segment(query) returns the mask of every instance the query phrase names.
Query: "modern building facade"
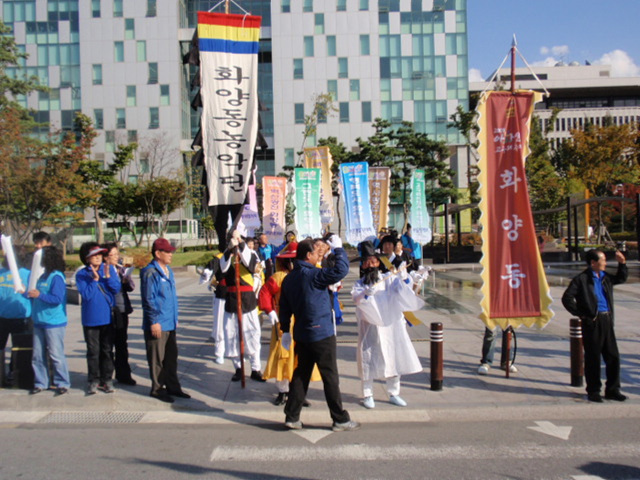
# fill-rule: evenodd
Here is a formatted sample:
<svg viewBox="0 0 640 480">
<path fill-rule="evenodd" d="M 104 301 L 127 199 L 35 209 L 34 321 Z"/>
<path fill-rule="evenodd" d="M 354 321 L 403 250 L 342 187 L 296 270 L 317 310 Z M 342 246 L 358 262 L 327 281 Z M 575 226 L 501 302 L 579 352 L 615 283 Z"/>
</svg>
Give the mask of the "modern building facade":
<svg viewBox="0 0 640 480">
<path fill-rule="evenodd" d="M 258 153 L 258 176 L 279 173 L 285 165 L 294 166 L 302 146 L 312 146 L 320 138 L 333 136 L 350 148 L 355 148 L 357 137 L 366 138 L 374 133 L 371 125 L 378 116 L 397 124 L 404 120 L 414 122 L 416 129 L 455 146 L 462 143 L 459 133 L 446 125 L 459 104 L 468 110 L 468 77 L 466 0 L 239 0 L 230 3 L 232 13 L 248 12 L 262 16 L 259 74 L 259 97 L 266 110 L 261 113 L 263 133 L 270 148 Z M 95 157 L 109 163 L 118 144 L 135 141 L 140 144 L 137 167 L 128 172 L 132 181 L 159 162 L 179 168 L 198 128 L 199 116 L 189 106 L 193 93 L 190 85 L 197 68 L 182 65 L 182 56 L 188 51 L 200 10 L 223 11 L 220 0 L 0 0 L 3 21 L 12 27 L 17 43 L 30 55 L 24 65 L 28 74 L 36 75 L 52 89 L 47 93 L 35 93 L 21 101 L 38 112 L 37 119 L 49 122 L 52 129 L 71 129 L 74 115 L 79 110 L 92 118 L 99 135 L 94 149 Z M 316 95 L 331 93 L 337 112 L 321 119 L 315 136 L 303 143 L 304 117 L 312 111 Z M 466 161 L 464 148 L 452 148 L 452 166 L 460 172 L 458 186 L 466 187 Z"/>
<path fill-rule="evenodd" d="M 535 79 L 529 68 L 517 68 L 515 72 L 516 76 L 516 88 L 542 91 L 542 85 L 550 94 L 535 106 L 535 114 L 543 123 L 543 127 L 547 126 L 554 109 L 560 110 L 549 136 L 552 147 L 556 148 L 560 142 L 571 137 L 571 129 L 581 129 L 587 124 L 602 125 L 610 121 L 616 125 L 635 123 L 640 125 L 640 78 L 636 77 L 626 78 L 612 77 L 610 65 L 581 65 L 574 63 L 567 65 L 561 63 L 552 67 L 534 67 L 533 71 L 540 81 Z M 492 86 L 487 82 L 472 82 L 470 86 L 470 94 L 479 93 Z M 508 86 L 510 82 L 510 69 L 506 68 L 498 71 L 496 80 Z"/>
</svg>

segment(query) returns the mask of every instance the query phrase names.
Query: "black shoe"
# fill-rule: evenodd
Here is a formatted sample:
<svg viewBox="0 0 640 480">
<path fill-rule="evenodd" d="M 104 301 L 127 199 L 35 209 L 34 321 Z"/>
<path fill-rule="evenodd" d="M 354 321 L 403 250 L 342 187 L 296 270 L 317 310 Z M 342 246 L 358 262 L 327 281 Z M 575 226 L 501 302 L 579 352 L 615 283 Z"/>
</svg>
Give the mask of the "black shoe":
<svg viewBox="0 0 640 480">
<path fill-rule="evenodd" d="M 32 389 L 31 389 L 29 393 L 30 395 L 34 395 L 42 392 L 43 390 L 42 388 L 36 387 Z"/>
<path fill-rule="evenodd" d="M 284 392 L 280 392 L 276 398 L 272 403 L 273 403 L 273 405 L 277 406 L 285 404 L 287 400 L 288 394 Z"/>
<path fill-rule="evenodd" d="M 150 393 L 150 396 L 159 400 L 166 403 L 173 403 L 174 399 L 170 396 L 164 390 L 160 390 L 160 391 Z"/>
<path fill-rule="evenodd" d="M 263 377 L 262 373 L 259 371 L 252 371 L 250 377 L 252 380 L 260 382 L 266 382 L 266 381 Z"/>
<path fill-rule="evenodd" d="M 603 400 L 601 395 L 599 394 L 601 393 L 589 393 L 587 396 L 588 400 L 591 402 L 599 403 L 603 403 Z"/>
<path fill-rule="evenodd" d="M 614 391 L 612 392 L 605 392 L 605 399 L 617 401 L 621 402 L 625 401 L 628 397 L 624 395 L 619 391 Z"/>
<path fill-rule="evenodd" d="M 118 383 L 131 386 L 135 386 L 137 383 L 133 378 L 129 377 L 127 378 L 121 378 L 123 379 L 117 378 Z"/>
<path fill-rule="evenodd" d="M 99 384 L 97 388 L 105 393 L 115 393 L 116 390 L 113 388 L 113 384 L 112 381 L 107 381 L 109 382 L 104 382 Z"/>
<path fill-rule="evenodd" d="M 55 390 L 55 395 L 58 396 L 68 393 L 68 389 L 64 387 L 57 387 Z"/>
<path fill-rule="evenodd" d="M 310 407 L 311 405 L 311 403 L 305 399 L 302 404 L 302 407 Z"/>
<path fill-rule="evenodd" d="M 167 394 L 172 396 L 186 399 L 190 399 L 191 397 L 191 395 L 190 395 L 185 392 L 181 390 L 177 391 L 169 391 L 168 389 Z"/>
<path fill-rule="evenodd" d="M 233 382 L 237 382 L 241 380 L 242 376 L 242 370 L 238 368 L 239 369 L 236 369 L 235 373 L 232 377 L 231 381 Z"/>
</svg>

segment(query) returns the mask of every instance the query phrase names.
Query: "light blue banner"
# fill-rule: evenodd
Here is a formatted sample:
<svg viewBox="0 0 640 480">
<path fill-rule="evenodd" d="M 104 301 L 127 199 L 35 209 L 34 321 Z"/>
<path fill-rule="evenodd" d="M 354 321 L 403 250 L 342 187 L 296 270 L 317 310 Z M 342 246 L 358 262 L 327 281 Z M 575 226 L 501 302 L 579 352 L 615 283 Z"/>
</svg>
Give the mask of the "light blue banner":
<svg viewBox="0 0 640 480">
<path fill-rule="evenodd" d="M 415 170 L 412 176 L 411 183 L 411 192 L 410 199 L 411 203 L 410 218 L 409 222 L 412 227 L 412 239 L 422 245 L 429 243 L 432 238 L 432 231 L 430 223 L 430 218 L 427 209 L 425 191 L 425 175 L 423 170 Z"/>
<path fill-rule="evenodd" d="M 320 210 L 320 190 L 321 170 L 318 168 L 295 168 L 295 222 L 299 240 L 309 237 L 314 238 L 320 237 L 322 233 L 321 218 L 319 214 Z"/>
<path fill-rule="evenodd" d="M 356 162 L 354 163 L 346 163 L 340 165 L 340 175 L 342 184 L 345 207 L 345 213 L 347 229 L 346 234 L 346 239 L 349 244 L 356 245 L 365 240 L 376 236 L 371 209 L 370 202 L 368 171 L 368 164 L 365 162 Z"/>
</svg>

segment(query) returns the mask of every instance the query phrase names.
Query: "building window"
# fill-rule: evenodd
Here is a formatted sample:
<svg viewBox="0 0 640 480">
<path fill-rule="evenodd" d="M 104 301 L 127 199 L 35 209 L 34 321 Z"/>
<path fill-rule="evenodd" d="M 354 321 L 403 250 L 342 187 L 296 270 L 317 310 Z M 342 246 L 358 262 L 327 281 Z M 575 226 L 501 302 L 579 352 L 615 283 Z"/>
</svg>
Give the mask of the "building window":
<svg viewBox="0 0 640 480">
<path fill-rule="evenodd" d="M 357 80 L 350 80 L 350 100 L 360 100 L 360 81 L 356 79 Z"/>
<path fill-rule="evenodd" d="M 338 100 L 338 81 L 336 80 L 328 80 L 327 83 L 327 92 L 331 94 L 334 101 Z"/>
<path fill-rule="evenodd" d="M 340 102 L 339 105 L 339 119 L 340 123 L 348 123 L 349 121 L 349 103 L 347 102 Z"/>
<path fill-rule="evenodd" d="M 137 41 L 137 61 L 140 62 L 146 62 L 147 57 L 146 52 L 146 41 L 142 40 L 143 41 Z"/>
<path fill-rule="evenodd" d="M 316 13 L 315 16 L 315 28 L 314 33 L 317 34 L 324 34 L 324 14 L 322 13 Z"/>
<path fill-rule="evenodd" d="M 156 0 L 147 0 L 147 11 L 146 16 L 149 17 L 156 17 L 157 13 L 157 9 Z"/>
<path fill-rule="evenodd" d="M 336 56 L 336 36 L 334 35 L 330 35 L 326 37 L 327 51 L 327 56 Z"/>
<path fill-rule="evenodd" d="M 136 86 L 134 85 L 130 85 L 126 87 L 126 93 L 127 99 L 126 104 L 128 107 L 132 107 L 136 106 Z"/>
<path fill-rule="evenodd" d="M 137 143 L 138 141 L 138 137 L 137 130 L 129 130 L 127 133 L 127 139 L 128 143 Z"/>
<path fill-rule="evenodd" d="M 148 84 L 157 84 L 158 82 L 158 63 L 154 62 L 150 62 L 148 65 Z"/>
<path fill-rule="evenodd" d="M 124 62 L 124 42 L 120 41 L 115 41 L 114 44 L 114 61 L 117 62 Z"/>
<path fill-rule="evenodd" d="M 284 152 L 285 160 L 285 166 L 292 167 L 294 167 L 295 162 L 294 157 L 294 149 L 290 148 L 286 148 Z"/>
<path fill-rule="evenodd" d="M 341 57 L 343 58 L 338 58 L 338 77 L 341 78 L 348 78 L 348 59 L 345 57 Z"/>
<path fill-rule="evenodd" d="M 362 34 L 364 35 L 360 35 L 360 54 L 363 55 L 370 55 L 370 36 L 367 34 Z"/>
<path fill-rule="evenodd" d="M 126 129 L 126 112 L 124 108 L 117 108 L 116 111 L 116 128 L 119 129 Z"/>
<path fill-rule="evenodd" d="M 370 122 L 372 121 L 371 102 L 362 102 L 362 122 Z"/>
<path fill-rule="evenodd" d="M 303 12 L 312 12 L 313 10 L 313 0 L 303 0 Z"/>
<path fill-rule="evenodd" d="M 369 0 L 359 0 L 359 10 L 362 11 L 368 11 L 369 9 Z"/>
<path fill-rule="evenodd" d="M 92 67 L 92 81 L 93 85 L 102 85 L 103 82 L 102 77 L 102 65 L 100 64 L 93 64 Z"/>
<path fill-rule="evenodd" d="M 305 104 L 301 103 L 294 104 L 295 124 L 303 124 L 304 122 L 304 105 Z"/>
<path fill-rule="evenodd" d="M 125 19 L 125 39 L 129 40 L 135 38 L 135 20 L 132 18 L 127 18 L 129 19 Z"/>
<path fill-rule="evenodd" d="M 115 150 L 115 131 L 106 131 L 105 134 L 105 151 L 108 152 L 114 152 Z"/>
<path fill-rule="evenodd" d="M 281 12 L 284 13 L 290 13 L 290 0 L 282 0 L 281 3 Z"/>
<path fill-rule="evenodd" d="M 95 128 L 99 130 L 104 128 L 104 126 L 103 109 L 94 109 L 94 124 Z"/>
<path fill-rule="evenodd" d="M 91 3 L 92 18 L 100 18 L 101 16 L 100 1 L 102 0 L 92 0 Z"/>
<path fill-rule="evenodd" d="M 337 0 L 336 5 L 336 10 L 339 11 L 346 11 L 347 1 L 348 0 Z"/>
<path fill-rule="evenodd" d="M 149 129 L 158 129 L 159 127 L 159 108 L 157 107 L 150 107 L 149 110 Z"/>
<path fill-rule="evenodd" d="M 312 36 L 304 36 L 303 42 L 304 48 L 304 56 L 309 57 L 313 57 L 314 55 L 314 37 Z"/>
<path fill-rule="evenodd" d="M 122 17 L 123 15 L 123 1 L 121 0 L 113 0 L 113 17 Z"/>
<path fill-rule="evenodd" d="M 293 59 L 293 78 L 296 79 L 303 79 L 304 77 L 303 63 L 303 59 Z"/>
<path fill-rule="evenodd" d="M 170 86 L 168 85 L 161 85 L 160 88 L 160 104 L 161 106 L 165 106 L 170 104 Z"/>
</svg>

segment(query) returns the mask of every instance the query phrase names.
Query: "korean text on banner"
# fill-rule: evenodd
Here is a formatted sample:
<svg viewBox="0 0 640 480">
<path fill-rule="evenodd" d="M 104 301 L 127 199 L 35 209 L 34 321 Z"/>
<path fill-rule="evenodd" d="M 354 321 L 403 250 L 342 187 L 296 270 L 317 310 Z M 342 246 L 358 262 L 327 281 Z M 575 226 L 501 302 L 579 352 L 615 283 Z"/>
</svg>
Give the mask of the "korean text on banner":
<svg viewBox="0 0 640 480">
<path fill-rule="evenodd" d="M 343 188 L 343 192 L 345 205 L 346 228 L 346 239 L 351 245 L 355 245 L 373 236 L 377 236 L 374 227 L 369 198 L 368 165 L 366 162 L 355 162 L 353 163 L 345 163 L 340 165 L 340 175 Z"/>
<path fill-rule="evenodd" d="M 320 169 L 314 168 L 295 168 L 295 223 L 299 238 L 303 239 L 307 237 L 317 238 L 321 236 L 322 228 L 321 222 L 318 212 L 320 208 L 320 179 L 321 173 Z"/>
<path fill-rule="evenodd" d="M 333 162 L 329 147 L 325 146 L 321 147 L 313 147 L 304 149 L 305 168 L 321 168 L 321 184 L 320 211 L 321 221 L 323 225 L 328 225 L 332 223 L 334 218 L 333 199 L 331 185 L 331 167 Z"/>
<path fill-rule="evenodd" d="M 478 110 L 480 117 L 480 184 L 483 255 L 481 262 L 483 266 L 482 309 L 481 318 L 489 328 L 525 325 L 543 327 L 551 318 L 554 313 L 550 310 L 551 298 L 536 239 L 525 174 L 525 159 L 529 153 L 529 128 L 534 104 L 541 99 L 541 94 L 530 91 L 517 91 L 514 95 L 510 92 L 489 92 L 484 94 L 479 103 Z"/>
<path fill-rule="evenodd" d="M 198 12 L 198 36 L 199 40 L 202 110 L 201 122 L 205 163 L 210 194 L 209 206 L 243 204 L 246 197 L 258 128 L 257 67 L 261 17 L 257 16 Z"/>
<path fill-rule="evenodd" d="M 390 189 L 390 167 L 370 167 L 369 172 L 370 204 L 371 206 L 374 229 L 377 232 L 388 226 L 388 222 Z"/>
<path fill-rule="evenodd" d="M 430 218 L 427 209 L 425 191 L 425 175 L 424 170 L 417 169 L 413 173 L 411 183 L 411 192 L 410 199 L 411 203 L 410 218 L 410 223 L 412 227 L 412 238 L 418 243 L 422 245 L 429 243 L 432 238 L 432 231 L 430 223 Z"/>
<path fill-rule="evenodd" d="M 249 199 L 249 203 L 244 205 L 241 220 L 247 229 L 249 236 L 254 236 L 255 230 L 259 228 L 261 224 L 257 205 L 256 190 L 255 185 L 251 185 L 248 187 Z"/>
<path fill-rule="evenodd" d="M 287 180 L 283 177 L 277 177 L 265 176 L 262 181 L 263 185 L 263 218 L 262 220 L 263 232 L 267 235 L 269 243 L 278 245 L 282 242 L 285 232 L 285 222 L 286 190 Z"/>
</svg>

